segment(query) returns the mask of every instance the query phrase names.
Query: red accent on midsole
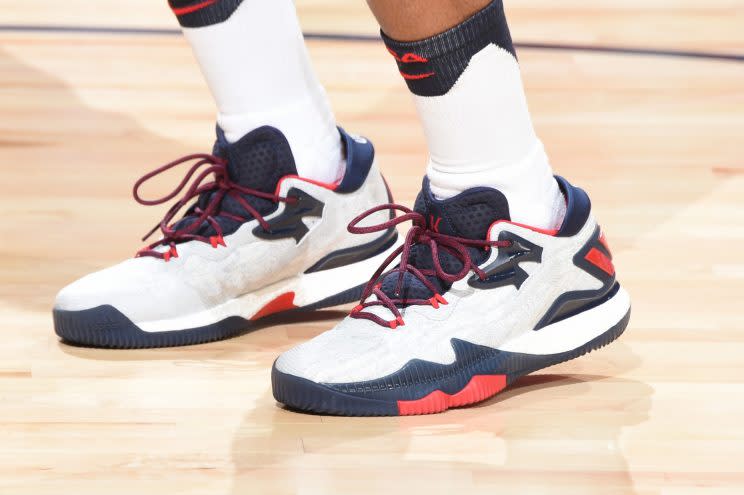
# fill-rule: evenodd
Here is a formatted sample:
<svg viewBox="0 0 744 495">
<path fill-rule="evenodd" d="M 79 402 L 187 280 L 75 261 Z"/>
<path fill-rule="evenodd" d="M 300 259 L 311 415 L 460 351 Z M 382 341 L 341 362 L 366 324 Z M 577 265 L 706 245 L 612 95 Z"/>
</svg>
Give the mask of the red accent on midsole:
<svg viewBox="0 0 744 495">
<path fill-rule="evenodd" d="M 426 73 L 420 74 L 411 74 L 405 73 L 401 71 L 400 73 L 403 77 L 404 79 L 409 80 L 418 80 L 427 78 L 432 76 L 436 74 L 433 72 Z"/>
<path fill-rule="evenodd" d="M 609 258 L 606 255 L 596 248 L 592 248 L 585 257 L 585 259 L 605 272 L 610 275 L 614 275 L 615 271 L 613 264 Z"/>
<path fill-rule="evenodd" d="M 265 305 L 255 314 L 251 318 L 252 321 L 272 314 L 296 308 L 297 307 L 294 303 L 295 292 L 289 292 L 284 294 L 281 294 Z"/>
<path fill-rule="evenodd" d="M 406 401 L 397 401 L 400 415 L 414 415 L 435 413 L 444 411 L 452 407 L 458 407 L 482 401 L 498 393 L 506 387 L 506 375 L 475 375 L 463 389 L 453 395 L 437 390 L 418 400 Z"/>
<path fill-rule="evenodd" d="M 202 2 L 194 5 L 178 8 L 172 8 L 173 13 L 177 16 L 188 14 L 200 10 L 209 6 L 217 2 L 217 0 L 206 0 Z"/>
</svg>

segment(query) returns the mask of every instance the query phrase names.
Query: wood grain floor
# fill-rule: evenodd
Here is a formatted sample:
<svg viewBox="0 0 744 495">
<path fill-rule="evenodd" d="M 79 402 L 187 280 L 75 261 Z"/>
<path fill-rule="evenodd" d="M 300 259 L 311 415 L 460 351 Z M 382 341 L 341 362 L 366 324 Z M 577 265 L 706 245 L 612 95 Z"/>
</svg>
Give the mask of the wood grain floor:
<svg viewBox="0 0 744 495">
<path fill-rule="evenodd" d="M 368 493 L 635 494 L 744 494 L 744 260 L 744 63 L 561 51 L 523 50 L 520 57 L 534 119 L 558 172 L 589 190 L 615 252 L 620 276 L 633 297 L 634 313 L 627 335 L 609 348 L 525 378 L 516 387 L 481 405 L 429 417 L 353 419 L 301 415 L 278 408 L 270 395 L 269 367 L 277 354 L 331 327 L 345 313 L 327 310 L 307 320 L 274 319 L 262 329 L 229 341 L 180 349 L 141 351 L 102 351 L 59 344 L 52 331 L 50 309 L 56 290 L 77 277 L 132 255 L 162 210 L 137 206 L 130 196 L 131 185 L 138 176 L 177 155 L 209 148 L 215 109 L 186 44 L 178 36 L 23 33 L 0 29 L 0 162 L 2 169 L 0 264 L 0 494 L 364 494 Z M 601 1 L 597 2 L 525 0 L 507 3 L 517 41 L 583 43 L 744 53 L 741 1 Z M 411 102 L 389 57 L 378 43 L 312 42 L 309 47 L 342 124 L 375 140 L 382 165 L 399 201 L 410 204 L 419 186 L 426 150 Z M 36 0 L 22 3 L 0 0 L 3 24 L 174 27 L 163 1 L 69 1 Z M 299 0 L 304 26 L 314 32 L 375 33 L 374 23 L 361 2 Z"/>
</svg>

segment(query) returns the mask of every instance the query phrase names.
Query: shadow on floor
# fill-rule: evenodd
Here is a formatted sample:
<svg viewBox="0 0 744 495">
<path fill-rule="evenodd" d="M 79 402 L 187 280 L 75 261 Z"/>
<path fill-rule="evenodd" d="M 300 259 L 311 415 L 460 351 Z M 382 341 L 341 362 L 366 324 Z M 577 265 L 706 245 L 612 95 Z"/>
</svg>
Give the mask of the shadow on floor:
<svg viewBox="0 0 744 495">
<path fill-rule="evenodd" d="M 606 494 L 629 495 L 635 492 L 620 440 L 623 428 L 640 424 L 648 419 L 653 389 L 642 381 L 615 377 L 630 372 L 639 365 L 640 359 L 629 346 L 621 341 L 585 357 L 549 369 L 544 373 L 524 377 L 504 392 L 481 404 L 436 415 L 398 418 L 337 418 L 305 415 L 281 409 L 267 392 L 245 418 L 234 439 L 232 453 L 235 466 L 233 495 L 245 495 L 263 490 L 268 493 L 378 493 L 407 491 L 425 493 L 475 493 Z"/>
</svg>

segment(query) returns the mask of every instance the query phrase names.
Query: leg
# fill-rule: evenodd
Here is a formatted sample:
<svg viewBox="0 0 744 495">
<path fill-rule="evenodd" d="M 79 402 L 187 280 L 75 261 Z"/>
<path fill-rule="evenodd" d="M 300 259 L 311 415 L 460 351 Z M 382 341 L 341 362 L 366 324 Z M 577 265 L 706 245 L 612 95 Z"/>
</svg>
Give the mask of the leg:
<svg viewBox="0 0 744 495">
<path fill-rule="evenodd" d="M 424 39 L 445 31 L 463 22 L 491 3 L 491 0 L 381 0 L 366 0 L 385 34 L 399 41 L 415 41 Z M 413 18 L 417 22 L 410 22 Z"/>
<path fill-rule="evenodd" d="M 255 327 L 255 320 L 280 311 L 329 307 L 358 299 L 369 273 L 394 250 L 398 232 L 393 228 L 353 237 L 345 228 L 358 209 L 367 209 L 390 200 L 386 185 L 374 162 L 374 148 L 369 141 L 338 130 L 323 90 L 312 72 L 291 0 L 170 0 L 202 68 L 219 108 L 217 140 L 212 154 L 189 155 L 151 172 L 135 183 L 134 198 L 144 205 L 164 204 L 182 193 L 160 223 L 161 237 L 139 251 L 135 258 L 89 275 L 65 287 L 58 295 L 54 307 L 55 332 L 67 342 L 102 347 L 149 347 L 187 345 L 230 337 Z M 139 196 L 140 186 L 152 176 L 188 162 L 191 166 L 178 187 L 164 198 L 149 200 Z"/>
<path fill-rule="evenodd" d="M 542 145 L 534 131 L 528 109 L 515 53 L 500 1 L 470 0 L 410 0 L 402 3 L 391 0 L 367 0 L 382 26 L 383 37 L 411 91 L 427 137 L 430 156 L 427 172 L 433 193 L 440 198 L 447 198 L 474 186 L 493 186 L 508 198 L 512 220 L 544 228 L 554 228 L 563 216 L 564 204 Z"/>
<path fill-rule="evenodd" d="M 428 138 L 430 163 L 413 211 L 394 205 L 406 214 L 378 225 L 381 229 L 409 220 L 413 221 L 398 260 L 389 258 L 375 273 L 349 317 L 332 330 L 279 356 L 272 372 L 274 398 L 296 409 L 344 415 L 400 415 L 433 413 L 478 402 L 496 394 L 523 375 L 577 357 L 614 341 L 624 330 L 629 320 L 630 298 L 617 281 L 608 245 L 592 214 L 587 193 L 552 174 L 541 145 L 532 128 L 514 51 L 500 0 L 494 2 L 447 0 L 368 0 L 383 27 L 383 37 L 413 94 Z M 356 221 L 349 230 L 366 233 L 374 227 L 356 228 Z M 360 215 L 361 221 L 378 209 Z"/>
<path fill-rule="evenodd" d="M 229 142 L 235 142 L 249 132 L 263 125 L 270 125 L 280 130 L 289 140 L 300 176 L 324 182 L 335 182 L 343 172 L 341 141 L 327 97 L 312 68 L 292 0 L 220 0 L 214 3 L 195 0 L 170 0 L 170 5 L 180 22 L 215 99 L 219 111 L 217 121 Z"/>
</svg>

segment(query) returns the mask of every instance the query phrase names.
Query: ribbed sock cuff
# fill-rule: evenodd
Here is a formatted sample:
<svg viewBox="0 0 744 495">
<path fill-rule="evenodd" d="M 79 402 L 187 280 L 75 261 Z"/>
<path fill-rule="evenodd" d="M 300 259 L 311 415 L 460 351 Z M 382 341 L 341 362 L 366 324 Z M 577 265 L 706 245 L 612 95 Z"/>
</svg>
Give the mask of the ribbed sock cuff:
<svg viewBox="0 0 744 495">
<path fill-rule="evenodd" d="M 440 96 L 445 94 L 452 88 L 469 64 L 471 57 L 491 43 L 496 45 L 516 56 L 503 8 L 502 0 L 494 0 L 491 4 L 460 24 L 442 33 L 423 40 L 411 42 L 397 42 L 381 32 L 382 39 L 398 64 L 399 69 L 409 88 L 415 94 L 421 96 Z"/>
<path fill-rule="evenodd" d="M 169 4 L 182 27 L 193 28 L 203 27 L 220 23 L 228 19 L 235 11 L 243 0 L 169 0 Z"/>
</svg>

